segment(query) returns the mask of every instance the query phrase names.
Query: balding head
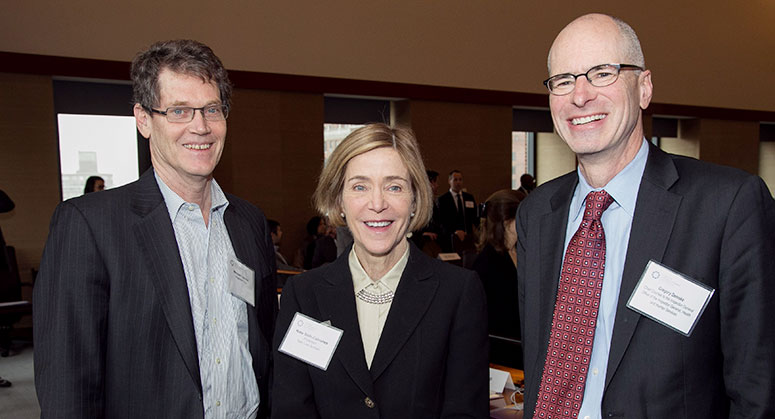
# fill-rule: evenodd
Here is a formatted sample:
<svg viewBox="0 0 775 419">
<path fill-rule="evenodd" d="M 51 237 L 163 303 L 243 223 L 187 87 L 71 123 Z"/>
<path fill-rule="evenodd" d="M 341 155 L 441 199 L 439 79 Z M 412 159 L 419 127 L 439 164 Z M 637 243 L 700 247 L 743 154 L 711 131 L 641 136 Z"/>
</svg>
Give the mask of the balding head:
<svg viewBox="0 0 775 419">
<path fill-rule="evenodd" d="M 622 63 L 633 64 L 645 69 L 645 61 L 639 40 L 634 30 L 625 22 L 617 18 L 602 14 L 587 14 L 576 19 L 570 23 L 557 35 L 549 53 L 547 63 L 549 75 L 566 72 L 562 70 L 552 71 L 552 66 L 559 47 L 566 47 L 577 48 L 584 44 L 594 43 L 599 46 L 614 49 L 615 54 L 621 58 L 615 63 Z"/>
</svg>

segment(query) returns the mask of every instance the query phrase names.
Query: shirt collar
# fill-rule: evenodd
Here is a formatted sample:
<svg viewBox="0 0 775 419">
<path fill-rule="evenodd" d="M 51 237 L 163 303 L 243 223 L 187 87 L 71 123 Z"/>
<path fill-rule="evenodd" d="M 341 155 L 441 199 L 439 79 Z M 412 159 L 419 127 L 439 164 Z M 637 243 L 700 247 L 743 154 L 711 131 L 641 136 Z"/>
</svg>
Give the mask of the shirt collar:
<svg viewBox="0 0 775 419">
<path fill-rule="evenodd" d="M 363 268 L 355 252 L 355 246 L 352 246 L 348 259 L 349 266 L 353 280 L 354 290 L 356 294 L 369 285 L 374 282 L 368 275 Z M 378 282 L 390 290 L 394 292 L 396 291 L 403 272 L 407 264 L 409 255 L 409 248 L 412 246 L 407 246 L 406 251 L 399 260 Z"/>
<path fill-rule="evenodd" d="M 641 146 L 632 161 L 627 164 L 621 171 L 602 188 L 595 189 L 590 186 L 582 174 L 579 167 L 577 170 L 579 181 L 573 196 L 571 204 L 570 211 L 574 219 L 581 215 L 585 199 L 590 191 L 603 189 L 613 197 L 616 204 L 624 210 L 631 217 L 633 216 L 640 184 L 648 156 L 649 147 L 644 137 Z"/>
<path fill-rule="evenodd" d="M 168 187 L 155 171 L 154 174 L 155 178 L 164 200 L 171 220 L 174 221 L 177 214 L 183 206 L 189 204 L 182 198 Z M 211 213 L 216 211 L 223 207 L 223 211 L 228 205 L 228 201 L 224 193 L 216 181 L 212 178 L 211 185 L 211 206 L 210 211 Z"/>
</svg>

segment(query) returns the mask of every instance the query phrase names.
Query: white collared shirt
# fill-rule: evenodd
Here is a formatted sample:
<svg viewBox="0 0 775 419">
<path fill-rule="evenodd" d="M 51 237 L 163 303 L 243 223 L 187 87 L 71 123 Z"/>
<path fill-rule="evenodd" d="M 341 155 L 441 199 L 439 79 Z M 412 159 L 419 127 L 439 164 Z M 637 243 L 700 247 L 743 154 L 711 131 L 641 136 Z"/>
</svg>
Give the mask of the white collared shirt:
<svg viewBox="0 0 775 419">
<path fill-rule="evenodd" d="M 408 260 L 409 252 L 409 245 L 400 260 L 382 277 L 375 281 L 369 277 L 360 263 L 353 246 L 350 252 L 348 260 L 353 282 L 358 319 L 367 366 L 370 368 L 382 332 L 393 301 L 381 304 L 372 304 L 362 300 L 357 297 L 358 292 L 365 289 L 369 293 L 378 295 L 390 292 L 395 293 Z"/>
<path fill-rule="evenodd" d="M 211 205 L 208 225 L 205 225 L 200 207 L 196 204 L 186 202 L 174 192 L 156 174 L 156 179 L 163 196 L 171 218 L 185 274 L 193 320 L 202 386 L 205 418 L 256 418 L 260 399 L 248 344 L 248 327 L 246 303 L 229 293 L 228 274 L 228 260 L 235 255 L 228 232 L 224 223 L 224 213 L 229 204 L 223 192 L 215 180 L 211 181 Z"/>
</svg>

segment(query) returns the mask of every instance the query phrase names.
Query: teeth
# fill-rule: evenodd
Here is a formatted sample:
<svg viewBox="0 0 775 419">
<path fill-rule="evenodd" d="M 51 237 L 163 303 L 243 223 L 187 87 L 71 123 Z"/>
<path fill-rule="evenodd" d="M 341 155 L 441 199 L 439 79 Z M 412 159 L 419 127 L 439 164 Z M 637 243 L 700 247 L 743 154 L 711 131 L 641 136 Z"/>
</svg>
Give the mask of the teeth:
<svg viewBox="0 0 775 419">
<path fill-rule="evenodd" d="M 601 114 L 599 115 L 594 115 L 580 118 L 576 118 L 572 119 L 572 124 L 575 125 L 580 125 L 584 124 L 603 119 L 605 118 L 605 115 Z"/>
<path fill-rule="evenodd" d="M 184 144 L 184 147 L 188 149 L 201 150 L 206 150 L 210 148 L 212 144 L 206 143 L 208 144 Z"/>
<path fill-rule="evenodd" d="M 389 221 L 383 221 L 379 222 L 366 222 L 366 225 L 370 227 L 385 227 L 391 224 L 391 222 Z"/>
</svg>

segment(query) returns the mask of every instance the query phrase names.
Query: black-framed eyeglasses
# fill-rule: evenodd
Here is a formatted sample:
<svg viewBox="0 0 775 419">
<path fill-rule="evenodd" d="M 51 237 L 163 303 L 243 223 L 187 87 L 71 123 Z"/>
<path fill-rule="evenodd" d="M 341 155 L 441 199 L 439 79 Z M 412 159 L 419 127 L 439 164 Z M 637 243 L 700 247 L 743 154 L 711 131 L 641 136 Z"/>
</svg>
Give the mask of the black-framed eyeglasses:
<svg viewBox="0 0 775 419">
<path fill-rule="evenodd" d="M 172 123 L 187 123 L 193 120 L 196 111 L 201 111 L 204 118 L 209 121 L 224 121 L 228 116 L 229 109 L 228 106 L 221 104 L 213 104 L 198 108 L 194 107 L 177 106 L 169 107 L 163 111 L 151 108 L 143 105 L 144 109 L 149 112 L 159 114 L 165 116 L 168 121 Z"/>
<path fill-rule="evenodd" d="M 564 73 L 553 76 L 542 82 L 549 90 L 551 94 L 560 96 L 569 94 L 575 89 L 576 79 L 581 76 L 585 76 L 591 85 L 597 87 L 604 87 L 613 84 L 618 78 L 620 71 L 629 69 L 643 71 L 644 69 L 640 66 L 628 64 L 603 64 L 593 67 L 585 73 L 576 74 Z"/>
</svg>

